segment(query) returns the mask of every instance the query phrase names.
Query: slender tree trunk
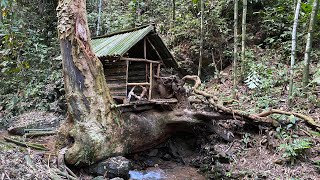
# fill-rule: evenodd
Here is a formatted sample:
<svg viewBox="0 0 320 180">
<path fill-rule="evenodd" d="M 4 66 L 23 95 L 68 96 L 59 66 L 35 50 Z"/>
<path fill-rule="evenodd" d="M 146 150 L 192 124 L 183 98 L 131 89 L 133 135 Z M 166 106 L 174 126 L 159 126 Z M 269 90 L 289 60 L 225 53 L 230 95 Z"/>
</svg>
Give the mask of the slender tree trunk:
<svg viewBox="0 0 320 180">
<path fill-rule="evenodd" d="M 200 56 L 199 61 L 198 72 L 198 76 L 201 77 L 202 62 L 203 58 L 203 33 L 204 35 L 203 28 L 204 12 L 204 0 L 201 0 L 201 23 L 200 38 Z"/>
<path fill-rule="evenodd" d="M 238 34 L 237 30 L 238 24 L 238 0 L 234 0 L 234 46 L 233 69 L 233 86 L 232 97 L 234 98 L 236 97 L 237 85 L 237 68 L 238 54 L 237 49 L 238 51 Z"/>
<path fill-rule="evenodd" d="M 242 39 L 241 56 L 241 73 L 242 77 L 244 73 L 244 69 L 246 64 L 245 54 L 246 44 L 246 22 L 247 6 L 247 0 L 243 0 L 243 6 L 242 23 Z"/>
<path fill-rule="evenodd" d="M 98 37 L 100 28 L 101 16 L 102 2 L 102 0 L 99 0 L 98 13 L 97 27 L 96 34 Z"/>
<path fill-rule="evenodd" d="M 293 83 L 294 73 L 294 69 L 296 54 L 296 44 L 297 30 L 299 15 L 301 3 L 301 0 L 298 0 L 297 3 L 297 5 L 295 9 L 295 14 L 293 26 L 292 35 L 292 43 L 291 58 L 290 73 L 289 71 L 290 77 L 289 89 L 288 100 L 288 108 L 289 106 L 290 108 L 293 97 Z"/>
<path fill-rule="evenodd" d="M 309 74 L 310 58 L 312 47 L 313 36 L 314 30 L 314 26 L 317 18 L 317 14 L 319 5 L 319 0 L 314 0 L 313 5 L 312 11 L 310 19 L 309 27 L 307 37 L 306 47 L 304 57 L 304 62 L 303 81 L 303 88 L 304 92 L 306 92 L 309 81 Z"/>
<path fill-rule="evenodd" d="M 172 0 L 172 19 L 173 25 L 175 23 L 175 19 L 176 13 L 175 14 L 176 8 L 176 0 Z"/>
</svg>

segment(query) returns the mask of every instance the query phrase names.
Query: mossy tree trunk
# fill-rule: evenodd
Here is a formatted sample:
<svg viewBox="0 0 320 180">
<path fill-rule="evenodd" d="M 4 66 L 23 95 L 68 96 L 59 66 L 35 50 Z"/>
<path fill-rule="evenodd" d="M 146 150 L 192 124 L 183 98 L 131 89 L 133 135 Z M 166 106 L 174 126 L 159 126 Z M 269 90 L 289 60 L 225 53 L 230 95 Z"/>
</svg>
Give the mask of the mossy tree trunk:
<svg viewBox="0 0 320 180">
<path fill-rule="evenodd" d="M 121 135 L 121 123 L 117 124 L 115 120 L 118 115 L 116 111 L 112 110 L 113 99 L 110 95 L 103 72 L 103 67 L 100 61 L 93 52 L 90 43 L 90 34 L 87 23 L 85 0 L 60 0 L 57 8 L 58 20 L 58 30 L 60 41 L 62 56 L 65 87 L 68 111 L 67 118 L 61 129 L 58 143 L 60 147 L 72 142 L 65 155 L 66 161 L 72 164 L 89 164 L 109 154 L 122 153 L 124 144 L 118 143 Z"/>
</svg>

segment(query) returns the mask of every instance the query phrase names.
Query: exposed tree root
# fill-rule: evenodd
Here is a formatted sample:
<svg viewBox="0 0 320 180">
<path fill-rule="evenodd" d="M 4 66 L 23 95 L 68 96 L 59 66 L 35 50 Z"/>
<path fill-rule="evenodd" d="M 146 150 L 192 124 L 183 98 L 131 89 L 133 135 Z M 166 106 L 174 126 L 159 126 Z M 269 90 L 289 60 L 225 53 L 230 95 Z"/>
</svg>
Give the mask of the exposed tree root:
<svg viewBox="0 0 320 180">
<path fill-rule="evenodd" d="M 289 115 L 287 116 L 293 115 L 305 121 L 310 125 L 314 127 L 319 131 L 320 131 L 320 125 L 316 123 L 314 119 L 308 116 L 304 115 L 300 113 L 294 112 L 289 112 L 276 109 L 270 109 L 270 110 L 262 112 L 262 113 L 256 115 L 260 117 L 265 117 L 270 115 L 273 114 L 280 114 Z"/>
<path fill-rule="evenodd" d="M 251 114 L 247 112 L 238 110 L 235 110 L 231 108 L 226 107 L 215 102 L 215 101 L 219 101 L 217 97 L 204 91 L 201 91 L 197 89 L 201 84 L 201 81 L 199 77 L 195 75 L 192 76 L 188 75 L 189 76 L 185 76 L 182 80 L 184 81 L 186 80 L 190 80 L 194 81 L 194 85 L 192 88 L 195 94 L 198 94 L 203 96 L 207 98 L 209 103 L 213 106 L 218 110 L 222 111 L 222 112 L 233 116 L 234 119 L 239 119 L 247 122 L 248 123 L 260 124 L 278 126 L 279 124 L 277 121 L 267 117 L 272 114 L 276 114 L 293 115 L 305 121 L 310 125 L 320 131 L 320 125 L 315 122 L 314 119 L 308 116 L 304 115 L 300 113 L 292 112 L 288 112 L 276 109 L 271 109 L 258 114 Z"/>
</svg>

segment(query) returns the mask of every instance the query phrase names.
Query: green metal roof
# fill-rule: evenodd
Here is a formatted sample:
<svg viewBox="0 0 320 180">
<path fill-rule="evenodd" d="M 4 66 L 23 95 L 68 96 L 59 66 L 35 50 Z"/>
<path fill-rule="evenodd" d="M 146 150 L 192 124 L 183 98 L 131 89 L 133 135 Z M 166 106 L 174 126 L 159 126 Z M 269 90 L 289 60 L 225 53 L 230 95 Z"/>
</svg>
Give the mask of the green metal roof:
<svg viewBox="0 0 320 180">
<path fill-rule="evenodd" d="M 137 43 L 141 40 L 150 32 L 154 30 L 154 26 L 150 25 L 141 29 L 133 31 L 120 34 L 116 34 L 112 36 L 98 38 L 96 39 L 92 39 L 92 46 L 94 51 L 98 57 L 115 56 L 121 56 L 123 55 L 131 48 Z"/>
</svg>

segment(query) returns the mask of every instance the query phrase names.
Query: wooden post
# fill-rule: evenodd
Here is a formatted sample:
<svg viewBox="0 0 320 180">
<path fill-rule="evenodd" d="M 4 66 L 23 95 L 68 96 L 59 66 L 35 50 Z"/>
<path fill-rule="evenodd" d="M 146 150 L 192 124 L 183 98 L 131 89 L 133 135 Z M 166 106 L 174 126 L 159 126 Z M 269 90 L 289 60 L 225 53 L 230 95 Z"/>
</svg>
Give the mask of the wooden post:
<svg viewBox="0 0 320 180">
<path fill-rule="evenodd" d="M 129 92 L 128 91 L 128 78 L 129 64 L 129 60 L 126 60 L 126 69 L 127 67 L 126 72 L 126 94 Z M 122 102 L 125 104 L 129 103 L 128 101 L 127 103 L 127 94 L 126 96 L 126 99 Z"/>
<path fill-rule="evenodd" d="M 147 59 L 146 56 L 146 38 L 144 38 L 144 59 L 146 60 Z M 148 79 L 148 65 L 146 62 L 146 82 Z"/>
<path fill-rule="evenodd" d="M 160 66 L 162 65 L 158 64 L 157 67 L 157 76 L 160 77 Z"/>
<path fill-rule="evenodd" d="M 150 79 L 149 94 L 149 100 L 151 100 L 152 89 L 153 79 L 153 63 L 150 63 L 150 77 L 149 75 Z"/>
<path fill-rule="evenodd" d="M 144 59 L 147 59 L 146 54 L 146 38 L 144 38 Z"/>
</svg>

